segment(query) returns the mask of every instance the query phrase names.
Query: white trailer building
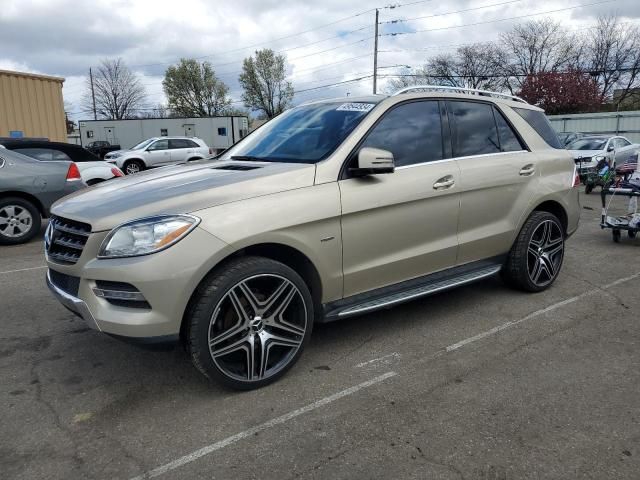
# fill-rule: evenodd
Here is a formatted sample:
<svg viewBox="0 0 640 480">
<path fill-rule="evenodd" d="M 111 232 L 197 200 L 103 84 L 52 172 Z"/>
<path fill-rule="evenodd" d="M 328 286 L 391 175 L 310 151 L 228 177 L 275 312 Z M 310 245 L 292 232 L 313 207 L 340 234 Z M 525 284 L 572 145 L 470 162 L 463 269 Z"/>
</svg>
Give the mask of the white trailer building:
<svg viewBox="0 0 640 480">
<path fill-rule="evenodd" d="M 79 120 L 80 144 L 85 145 L 92 141 L 107 141 L 112 144 L 119 144 L 122 149 L 127 149 L 148 138 L 163 136 L 179 136 L 198 137 L 205 141 L 209 147 L 220 151 L 229 147 L 248 134 L 249 130 L 249 122 L 246 116 L 220 116 L 216 117 L 132 119 L 122 120 Z"/>
</svg>

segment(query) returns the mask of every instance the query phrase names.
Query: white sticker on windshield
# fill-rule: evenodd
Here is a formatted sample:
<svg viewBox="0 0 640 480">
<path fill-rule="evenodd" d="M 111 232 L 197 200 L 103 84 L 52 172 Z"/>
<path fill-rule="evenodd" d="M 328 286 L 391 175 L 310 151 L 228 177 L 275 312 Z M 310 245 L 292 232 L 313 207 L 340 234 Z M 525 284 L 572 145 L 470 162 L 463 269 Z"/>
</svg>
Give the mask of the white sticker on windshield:
<svg viewBox="0 0 640 480">
<path fill-rule="evenodd" d="M 376 105 L 371 103 L 345 103 L 340 106 L 335 110 L 340 111 L 350 111 L 365 112 L 369 112 Z"/>
</svg>

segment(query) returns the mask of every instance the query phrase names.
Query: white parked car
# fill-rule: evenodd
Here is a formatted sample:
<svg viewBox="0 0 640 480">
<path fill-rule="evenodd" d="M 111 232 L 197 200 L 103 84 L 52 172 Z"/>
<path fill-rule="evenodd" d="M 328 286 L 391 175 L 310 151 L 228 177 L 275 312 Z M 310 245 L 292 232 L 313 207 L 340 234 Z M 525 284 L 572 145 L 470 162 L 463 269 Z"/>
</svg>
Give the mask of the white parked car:
<svg viewBox="0 0 640 480">
<path fill-rule="evenodd" d="M 117 167 L 101 159 L 79 145 L 41 140 L 19 139 L 21 140 L 3 140 L 3 146 L 7 149 L 15 151 L 19 153 L 43 162 L 60 161 L 74 162 L 77 166 L 83 182 L 90 186 L 117 177 L 123 176 L 123 172 Z"/>
<path fill-rule="evenodd" d="M 214 153 L 201 138 L 193 137 L 154 137 L 139 143 L 130 149 L 111 152 L 105 155 L 105 161 L 115 164 L 127 174 L 136 173 L 144 169 L 202 159 Z"/>
<path fill-rule="evenodd" d="M 575 140 L 566 147 L 572 154 L 577 165 L 581 175 L 585 174 L 594 169 L 600 160 L 607 159 L 611 167 L 625 163 L 640 150 L 640 144 L 633 144 L 626 137 L 618 136 L 593 135 L 591 136 L 585 136 Z"/>
</svg>

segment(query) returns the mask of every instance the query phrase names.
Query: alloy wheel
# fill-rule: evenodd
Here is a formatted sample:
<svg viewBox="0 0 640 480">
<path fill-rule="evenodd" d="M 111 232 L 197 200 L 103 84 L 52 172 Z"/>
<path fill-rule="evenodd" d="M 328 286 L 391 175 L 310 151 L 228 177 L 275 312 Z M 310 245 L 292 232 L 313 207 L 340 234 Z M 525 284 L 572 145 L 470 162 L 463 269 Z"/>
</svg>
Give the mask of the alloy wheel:
<svg viewBox="0 0 640 480">
<path fill-rule="evenodd" d="M 27 234 L 31 229 L 33 222 L 33 218 L 30 212 L 25 208 L 19 205 L 5 205 L 0 210 L 0 233 L 6 237 L 11 238 L 18 238 Z"/>
<path fill-rule="evenodd" d="M 561 227 L 555 222 L 551 220 L 545 220 L 538 225 L 532 235 L 528 246 L 527 263 L 529 278 L 536 286 L 543 287 L 551 283 L 555 278 L 559 272 L 563 257 L 564 247 L 564 238 Z"/>
<path fill-rule="evenodd" d="M 127 163 L 126 170 L 125 168 L 127 174 L 132 174 L 139 173 L 140 171 L 140 167 L 137 163 L 133 162 L 128 164 Z"/>
<path fill-rule="evenodd" d="M 211 358 L 221 372 L 230 378 L 243 381 L 259 381 L 274 376 L 289 364 L 301 347 L 307 328 L 307 310 L 303 296 L 297 287 L 289 280 L 281 276 L 273 274 L 260 274 L 240 281 L 227 291 L 215 308 L 210 321 L 208 339 Z"/>
</svg>

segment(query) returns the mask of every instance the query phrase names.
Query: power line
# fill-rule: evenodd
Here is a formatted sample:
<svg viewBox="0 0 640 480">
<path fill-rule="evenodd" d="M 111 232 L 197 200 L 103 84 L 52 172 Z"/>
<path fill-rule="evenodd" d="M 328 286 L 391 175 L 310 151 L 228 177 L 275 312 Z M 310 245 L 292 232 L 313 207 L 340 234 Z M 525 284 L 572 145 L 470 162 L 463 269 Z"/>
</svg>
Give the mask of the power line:
<svg viewBox="0 0 640 480">
<path fill-rule="evenodd" d="M 579 8 L 614 2 L 618 0 L 602 0 L 602 1 L 578 5 L 570 7 L 523 15 L 492 20 L 467 24 L 444 27 L 429 29 L 418 30 L 411 32 L 397 32 L 382 34 L 380 36 L 394 36 L 407 35 L 419 33 L 447 30 L 479 25 L 488 24 L 511 20 L 558 12 L 571 10 Z"/>
<path fill-rule="evenodd" d="M 436 14 L 414 17 L 403 19 L 397 19 L 381 22 L 379 24 L 393 24 L 402 23 L 410 21 L 443 16 L 479 10 L 493 7 L 498 6 L 515 3 L 523 1 L 524 0 L 510 0 L 504 2 L 481 6 L 477 7 L 458 10 Z"/>
</svg>

